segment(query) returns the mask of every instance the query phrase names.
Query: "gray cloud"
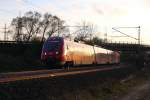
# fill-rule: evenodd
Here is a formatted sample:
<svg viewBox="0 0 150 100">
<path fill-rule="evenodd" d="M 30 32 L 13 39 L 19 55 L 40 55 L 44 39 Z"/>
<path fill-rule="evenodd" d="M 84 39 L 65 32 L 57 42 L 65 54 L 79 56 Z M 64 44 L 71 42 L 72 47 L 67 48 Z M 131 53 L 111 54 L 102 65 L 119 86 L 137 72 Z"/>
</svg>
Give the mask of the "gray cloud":
<svg viewBox="0 0 150 100">
<path fill-rule="evenodd" d="M 94 11 L 101 15 L 104 15 L 104 10 L 100 7 L 98 7 L 95 3 L 92 7 Z"/>
<path fill-rule="evenodd" d="M 94 11 L 101 15 L 104 15 L 104 13 L 103 9 L 96 7 L 98 6 L 93 6 Z"/>
<path fill-rule="evenodd" d="M 94 11 L 101 15 L 105 15 L 114 16 L 122 16 L 127 14 L 128 13 L 128 9 L 123 8 L 121 7 L 117 7 L 110 5 L 99 5 L 101 4 L 97 5 L 99 4 L 94 4 L 93 7 Z"/>
</svg>

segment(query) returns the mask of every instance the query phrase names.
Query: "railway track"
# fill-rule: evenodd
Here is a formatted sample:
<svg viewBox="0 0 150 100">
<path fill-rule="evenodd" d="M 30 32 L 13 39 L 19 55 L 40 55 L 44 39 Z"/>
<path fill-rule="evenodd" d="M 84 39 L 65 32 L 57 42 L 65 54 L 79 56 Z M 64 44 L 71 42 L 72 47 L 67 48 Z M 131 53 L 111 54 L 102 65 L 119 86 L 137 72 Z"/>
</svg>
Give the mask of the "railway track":
<svg viewBox="0 0 150 100">
<path fill-rule="evenodd" d="M 117 69 L 122 68 L 129 67 L 124 65 L 121 64 L 121 65 L 116 66 L 118 65 L 105 66 L 89 67 L 82 67 L 78 68 L 62 69 L 56 69 L 50 70 L 46 69 L 48 70 L 43 70 L 29 71 L 17 72 L 1 73 L 0 76 L 0 83 L 6 83 L 15 81 L 24 80 L 34 79 L 41 78 L 51 78 L 65 76 L 70 75 L 85 74 L 85 73 L 98 72 L 104 71 Z"/>
</svg>

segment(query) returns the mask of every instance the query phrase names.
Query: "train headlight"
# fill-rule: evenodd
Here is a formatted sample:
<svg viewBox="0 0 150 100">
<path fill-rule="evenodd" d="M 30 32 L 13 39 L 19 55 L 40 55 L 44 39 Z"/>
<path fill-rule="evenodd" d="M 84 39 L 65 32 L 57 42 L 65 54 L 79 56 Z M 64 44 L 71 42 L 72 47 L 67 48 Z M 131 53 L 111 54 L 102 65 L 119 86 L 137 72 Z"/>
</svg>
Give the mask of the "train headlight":
<svg viewBox="0 0 150 100">
<path fill-rule="evenodd" d="M 59 54 L 58 50 L 57 52 L 56 50 L 56 54 Z"/>
<path fill-rule="evenodd" d="M 44 54 L 45 55 L 47 55 L 46 51 Z"/>
</svg>

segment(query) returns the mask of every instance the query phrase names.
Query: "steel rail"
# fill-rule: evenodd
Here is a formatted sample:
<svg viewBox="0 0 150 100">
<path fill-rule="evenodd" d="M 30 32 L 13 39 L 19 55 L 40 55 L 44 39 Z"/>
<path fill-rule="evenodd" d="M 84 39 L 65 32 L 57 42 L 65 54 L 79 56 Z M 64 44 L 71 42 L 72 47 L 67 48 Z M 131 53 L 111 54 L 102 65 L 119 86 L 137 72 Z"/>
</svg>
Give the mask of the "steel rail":
<svg viewBox="0 0 150 100">
<path fill-rule="evenodd" d="M 101 66 L 99 67 L 93 67 L 95 68 L 91 67 L 79 68 L 63 69 L 46 70 L 44 70 L 30 71 L 18 72 L 2 73 L 0 75 L 0 83 L 5 83 L 17 81 L 24 80 L 44 78 L 51 78 L 65 76 L 73 75 L 82 74 L 90 73 L 94 72 L 98 72 L 112 70 L 122 68 L 128 67 L 126 66 L 118 66 L 104 67 L 106 66 L 102 67 Z"/>
</svg>

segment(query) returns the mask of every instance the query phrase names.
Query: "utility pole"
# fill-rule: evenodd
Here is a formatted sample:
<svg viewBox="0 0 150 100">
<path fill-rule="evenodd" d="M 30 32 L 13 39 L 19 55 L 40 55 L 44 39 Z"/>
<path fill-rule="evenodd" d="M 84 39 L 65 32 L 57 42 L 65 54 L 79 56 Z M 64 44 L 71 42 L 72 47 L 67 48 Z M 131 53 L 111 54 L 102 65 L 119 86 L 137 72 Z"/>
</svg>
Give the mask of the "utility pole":
<svg viewBox="0 0 150 100">
<path fill-rule="evenodd" d="M 21 41 L 22 39 L 21 34 L 22 36 L 22 26 L 23 28 L 22 21 L 21 12 L 19 12 L 19 17 L 17 19 L 16 34 L 16 41 Z"/>
<path fill-rule="evenodd" d="M 8 29 L 5 23 L 4 28 L 4 41 L 7 41 L 8 39 L 7 29 Z"/>
<path fill-rule="evenodd" d="M 21 41 L 21 37 L 22 33 L 21 35 L 23 25 L 22 27 L 22 19 L 23 18 L 19 17 L 17 23 L 17 28 L 16 26 L 17 32 L 17 38 L 16 36 L 17 41 Z"/>
<path fill-rule="evenodd" d="M 140 46 L 140 33 L 141 29 L 140 31 L 140 25 L 138 28 L 138 43 Z"/>
<path fill-rule="evenodd" d="M 107 27 L 105 27 L 105 30 L 104 39 L 107 44 Z"/>
<path fill-rule="evenodd" d="M 127 37 L 129 37 L 133 39 L 137 40 L 138 44 L 138 47 L 136 51 L 136 57 L 135 55 L 136 63 L 138 68 L 142 68 L 144 65 L 145 60 L 144 53 L 141 49 L 141 36 L 140 38 L 141 32 L 140 34 L 141 30 L 140 28 L 142 27 L 139 26 L 137 27 L 117 27 L 120 28 L 137 28 L 138 30 L 138 34 L 137 38 L 131 36 L 126 34 L 127 33 L 122 32 L 115 28 L 111 28 L 114 30 L 122 34 Z"/>
</svg>

